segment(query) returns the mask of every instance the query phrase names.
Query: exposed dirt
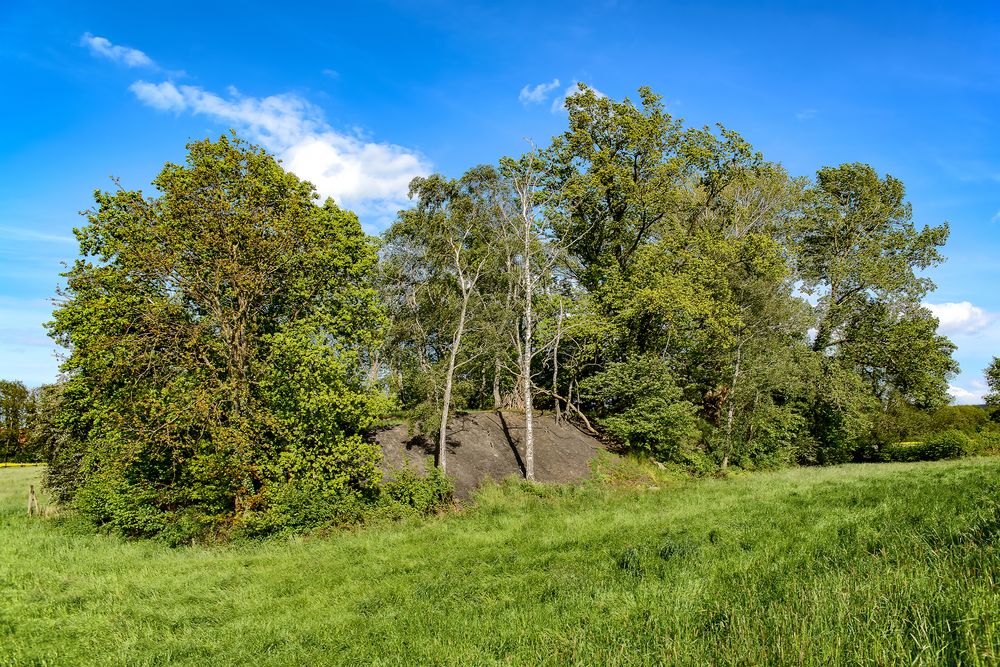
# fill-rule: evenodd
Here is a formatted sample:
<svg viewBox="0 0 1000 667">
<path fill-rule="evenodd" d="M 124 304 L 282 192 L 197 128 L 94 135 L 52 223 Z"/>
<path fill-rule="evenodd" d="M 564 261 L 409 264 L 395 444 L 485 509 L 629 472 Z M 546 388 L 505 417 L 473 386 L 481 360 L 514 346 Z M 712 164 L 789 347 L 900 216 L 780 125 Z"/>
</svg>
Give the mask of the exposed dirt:
<svg viewBox="0 0 1000 667">
<path fill-rule="evenodd" d="M 524 414 L 510 413 L 470 413 L 456 416 L 451 421 L 447 443 L 447 472 L 455 481 L 457 498 L 467 498 L 484 479 L 499 480 L 509 476 L 523 477 L 523 448 Z M 589 461 L 604 447 L 600 441 L 570 424 L 557 424 L 553 415 L 538 415 L 534 420 L 535 478 L 542 482 L 570 482 L 590 477 Z M 426 458 L 435 454 L 436 444 L 420 436 L 409 436 L 406 423 L 378 431 L 376 438 L 384 452 L 383 469 L 388 473 L 403 466 L 407 458 L 415 469 L 424 471 Z"/>
</svg>

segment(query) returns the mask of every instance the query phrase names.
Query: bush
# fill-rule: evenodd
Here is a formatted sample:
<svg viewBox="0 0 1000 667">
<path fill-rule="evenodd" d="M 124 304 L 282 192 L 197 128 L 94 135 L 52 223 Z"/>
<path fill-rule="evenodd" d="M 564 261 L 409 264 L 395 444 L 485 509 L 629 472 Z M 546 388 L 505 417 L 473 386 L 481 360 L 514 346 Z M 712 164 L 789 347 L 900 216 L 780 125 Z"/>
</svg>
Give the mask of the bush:
<svg viewBox="0 0 1000 667">
<path fill-rule="evenodd" d="M 250 537 L 303 532 L 316 528 L 351 524 L 359 522 L 363 513 L 363 504 L 356 496 L 325 492 L 319 484 L 289 483 L 271 486 L 261 500 L 261 505 L 246 513 L 236 521 L 235 530 L 238 535 Z"/>
<path fill-rule="evenodd" d="M 959 458 L 963 456 L 978 454 L 983 450 L 982 442 L 978 437 L 969 435 L 957 430 L 951 430 L 933 434 L 922 441 L 896 443 L 881 449 L 881 459 L 885 461 L 903 462 L 922 461 L 929 461 Z"/>
<path fill-rule="evenodd" d="M 305 532 L 316 529 L 326 529 L 378 521 L 400 519 L 407 516 L 431 514 L 451 500 L 454 488 L 452 480 L 429 462 L 425 476 L 420 474 L 407 463 L 405 467 L 393 473 L 392 478 L 383 482 L 374 495 L 368 496 L 354 494 L 332 493 L 319 484 L 289 483 L 271 488 L 262 500 L 263 506 L 247 513 L 237 522 L 236 531 L 240 536 L 250 537 Z"/>
<path fill-rule="evenodd" d="M 1000 454 L 1000 428 L 991 425 L 986 427 L 977 434 L 980 444 L 980 454 Z"/>
<path fill-rule="evenodd" d="M 427 475 L 419 475 L 407 462 L 405 467 L 395 472 L 393 479 L 384 483 L 381 489 L 380 504 L 385 505 L 398 505 L 412 509 L 421 514 L 431 514 L 452 499 L 454 488 L 452 480 L 428 460 Z"/>
<path fill-rule="evenodd" d="M 163 530 L 169 523 L 167 515 L 155 507 L 156 494 L 126 479 L 122 472 L 117 470 L 103 470 L 88 476 L 76 491 L 73 504 L 88 520 L 109 530 L 130 537 L 151 537 Z"/>
<path fill-rule="evenodd" d="M 696 442 L 700 435 L 696 406 L 683 399 L 683 393 L 667 363 L 655 355 L 636 356 L 627 361 L 609 364 L 607 369 L 584 381 L 581 387 L 586 398 L 599 404 L 600 423 L 608 433 L 631 450 L 648 453 L 665 460 L 676 461 L 682 457 L 682 452 Z"/>
</svg>

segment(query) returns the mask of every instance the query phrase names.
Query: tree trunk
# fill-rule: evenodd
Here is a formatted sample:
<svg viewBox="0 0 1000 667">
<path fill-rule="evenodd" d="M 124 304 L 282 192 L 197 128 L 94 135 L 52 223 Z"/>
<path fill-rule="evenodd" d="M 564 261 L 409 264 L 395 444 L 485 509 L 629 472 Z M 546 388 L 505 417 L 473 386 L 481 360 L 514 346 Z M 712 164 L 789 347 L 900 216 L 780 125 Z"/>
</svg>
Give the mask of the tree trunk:
<svg viewBox="0 0 1000 667">
<path fill-rule="evenodd" d="M 553 366 L 552 383 L 555 419 L 556 423 L 560 424 L 562 420 L 560 401 L 558 394 L 558 358 L 559 346 L 561 338 L 561 329 L 564 312 L 562 300 L 560 300 L 560 310 L 557 322 L 557 328 L 553 348 Z"/>
<path fill-rule="evenodd" d="M 523 248 L 524 296 L 524 339 L 522 353 L 522 373 L 525 426 L 525 479 L 534 481 L 534 452 L 532 398 L 531 365 L 532 358 L 533 278 L 531 263 L 531 252 L 532 228 L 531 211 L 524 196 L 522 196 L 522 219 L 524 226 Z"/>
<path fill-rule="evenodd" d="M 465 291 L 463 298 L 458 325 L 457 325 L 449 358 L 449 363 L 445 383 L 438 447 L 438 467 L 446 474 L 446 443 L 453 379 L 457 357 L 463 334 L 469 298 L 469 293 Z"/>
<path fill-rule="evenodd" d="M 534 451 L 531 373 L 531 337 L 532 333 L 530 296 L 527 301 L 525 312 L 525 322 L 524 335 L 525 339 L 522 371 L 524 404 L 525 424 L 525 479 L 534 481 Z"/>
<path fill-rule="evenodd" d="M 734 372 L 729 393 L 729 405 L 727 409 L 726 436 L 726 450 L 721 465 L 722 470 L 726 470 L 728 466 L 730 454 L 732 449 L 732 435 L 735 407 L 735 399 L 734 395 L 740 373 L 742 342 L 737 346 Z"/>
<path fill-rule="evenodd" d="M 492 387 L 494 407 L 495 410 L 500 410 L 503 403 L 500 387 L 500 375 L 502 366 L 499 354 L 495 358 L 494 368 L 493 387 Z"/>
</svg>

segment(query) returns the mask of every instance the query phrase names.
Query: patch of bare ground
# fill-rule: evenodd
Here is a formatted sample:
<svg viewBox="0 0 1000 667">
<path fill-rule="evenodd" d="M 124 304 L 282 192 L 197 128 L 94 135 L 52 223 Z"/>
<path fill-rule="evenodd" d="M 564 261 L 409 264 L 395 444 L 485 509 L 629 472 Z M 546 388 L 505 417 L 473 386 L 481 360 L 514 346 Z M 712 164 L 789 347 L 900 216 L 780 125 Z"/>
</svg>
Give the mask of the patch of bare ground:
<svg viewBox="0 0 1000 667">
<path fill-rule="evenodd" d="M 448 453 L 447 472 L 455 481 L 456 498 L 468 498 L 476 487 L 486 480 L 498 481 L 510 476 L 523 477 L 524 436 L 524 416 L 519 413 L 478 412 L 457 415 L 451 422 L 447 441 Z M 590 475 L 589 462 L 604 446 L 598 439 L 582 431 L 570 423 L 557 423 L 553 415 L 536 415 L 534 423 L 536 481 L 564 483 L 587 479 Z M 428 457 L 434 455 L 437 444 L 419 435 L 411 435 L 406 423 L 380 430 L 375 436 L 384 453 L 382 468 L 389 475 L 408 461 L 417 470 L 425 472 Z"/>
</svg>

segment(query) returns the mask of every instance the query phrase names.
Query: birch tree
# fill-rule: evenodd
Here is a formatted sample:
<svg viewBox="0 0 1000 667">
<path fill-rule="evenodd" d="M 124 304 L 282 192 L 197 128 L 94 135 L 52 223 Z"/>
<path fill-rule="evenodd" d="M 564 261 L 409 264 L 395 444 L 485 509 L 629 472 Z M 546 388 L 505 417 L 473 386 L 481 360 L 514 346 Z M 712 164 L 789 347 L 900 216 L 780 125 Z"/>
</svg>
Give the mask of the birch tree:
<svg viewBox="0 0 1000 667">
<path fill-rule="evenodd" d="M 409 194 L 418 201 L 416 208 L 401 213 L 398 221 L 386 234 L 388 259 L 403 268 L 397 274 L 405 284 L 395 286 L 397 305 L 403 304 L 399 316 L 412 318 L 409 343 L 428 372 L 431 363 L 444 364 L 439 400 L 436 387 L 425 398 L 433 402 L 440 400 L 437 427 L 431 430 L 437 441 L 437 464 L 443 471 L 447 471 L 447 437 L 457 370 L 480 355 L 464 355 L 463 343 L 472 321 L 482 314 L 482 296 L 479 289 L 480 281 L 497 259 L 490 245 L 490 219 L 496 175 L 491 168 L 472 169 L 460 180 L 450 180 L 438 175 L 413 180 Z M 405 342 L 397 338 L 395 344 Z"/>
<path fill-rule="evenodd" d="M 556 264 L 566 256 L 566 248 L 572 244 L 572 239 L 562 243 L 553 232 L 550 215 L 557 210 L 562 191 L 545 186 L 546 163 L 533 147 L 530 152 L 516 160 L 508 158 L 501 161 L 501 170 L 510 196 L 499 209 L 516 253 L 521 300 L 520 335 L 517 341 L 518 379 L 525 420 L 525 479 L 534 480 L 534 396 L 533 363 L 536 355 L 535 334 L 536 320 L 535 297 L 543 280 L 549 279 Z M 560 318 L 555 341 L 556 348 L 562 333 L 562 322 Z"/>
</svg>

